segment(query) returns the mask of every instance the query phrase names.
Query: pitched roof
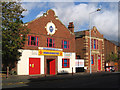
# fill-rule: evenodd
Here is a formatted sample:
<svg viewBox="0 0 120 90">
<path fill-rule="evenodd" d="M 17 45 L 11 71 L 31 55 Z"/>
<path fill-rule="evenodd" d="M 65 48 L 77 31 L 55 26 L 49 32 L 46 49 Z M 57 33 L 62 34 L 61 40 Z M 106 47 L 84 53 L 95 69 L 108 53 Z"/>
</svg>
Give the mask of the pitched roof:
<svg viewBox="0 0 120 90">
<path fill-rule="evenodd" d="M 90 31 L 88 30 L 82 30 L 84 31 L 80 31 L 74 32 L 76 39 L 77 37 L 81 37 L 85 36 L 85 31 Z"/>
<path fill-rule="evenodd" d="M 93 28 L 91 30 L 91 37 L 103 38 L 103 35 L 99 32 L 95 26 L 93 26 Z M 89 30 L 85 30 L 81 31 L 75 32 L 75 36 L 76 38 L 85 36 L 89 36 Z"/>
</svg>

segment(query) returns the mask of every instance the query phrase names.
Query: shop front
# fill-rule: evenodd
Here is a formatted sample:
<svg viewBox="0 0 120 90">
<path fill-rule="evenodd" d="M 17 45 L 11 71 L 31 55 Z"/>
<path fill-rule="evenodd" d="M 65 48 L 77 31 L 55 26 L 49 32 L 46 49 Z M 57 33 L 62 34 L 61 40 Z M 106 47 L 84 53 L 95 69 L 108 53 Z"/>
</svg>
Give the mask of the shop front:
<svg viewBox="0 0 120 90">
<path fill-rule="evenodd" d="M 42 56 L 40 55 L 44 55 L 44 69 L 45 73 L 43 74 L 48 74 L 53 75 L 57 74 L 58 70 L 58 56 L 63 56 L 63 50 L 62 49 L 52 48 L 43 47 L 39 47 L 38 54 L 38 55 Z"/>
<path fill-rule="evenodd" d="M 74 72 L 75 74 L 75 62 L 74 57 L 75 59 L 75 53 L 65 52 L 62 51 L 62 49 L 52 48 L 53 49 L 57 49 L 56 51 L 54 50 L 45 50 L 41 49 L 37 50 L 18 50 L 22 52 L 22 57 L 19 58 L 22 60 L 18 61 L 17 68 L 18 70 L 17 71 L 18 75 L 37 75 L 41 74 L 54 75 L 61 73 L 70 73 Z M 44 49 L 51 49 L 49 48 L 45 48 L 44 46 Z"/>
</svg>

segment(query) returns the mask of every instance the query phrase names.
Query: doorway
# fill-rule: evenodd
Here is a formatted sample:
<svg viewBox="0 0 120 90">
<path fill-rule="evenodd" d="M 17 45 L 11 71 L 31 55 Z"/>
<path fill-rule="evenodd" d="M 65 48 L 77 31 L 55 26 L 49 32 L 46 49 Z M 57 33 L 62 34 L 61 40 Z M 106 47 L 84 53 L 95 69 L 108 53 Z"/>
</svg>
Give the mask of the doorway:
<svg viewBox="0 0 120 90">
<path fill-rule="evenodd" d="M 41 74 L 40 73 L 40 58 L 29 58 L 29 75 Z"/>
<path fill-rule="evenodd" d="M 55 75 L 55 59 L 47 59 L 47 74 L 54 75 Z"/>
<path fill-rule="evenodd" d="M 99 54 L 98 56 L 98 71 L 102 70 L 101 69 L 101 59 Z"/>
</svg>

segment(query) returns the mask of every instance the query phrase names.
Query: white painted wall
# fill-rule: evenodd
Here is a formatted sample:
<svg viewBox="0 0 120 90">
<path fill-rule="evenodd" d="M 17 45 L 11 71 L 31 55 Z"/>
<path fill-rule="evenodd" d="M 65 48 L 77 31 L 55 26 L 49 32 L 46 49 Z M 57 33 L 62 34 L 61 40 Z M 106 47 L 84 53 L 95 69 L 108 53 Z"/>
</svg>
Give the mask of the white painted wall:
<svg viewBox="0 0 120 90">
<path fill-rule="evenodd" d="M 17 68 L 17 74 L 20 75 L 29 75 L 29 58 L 40 58 L 40 67 L 41 65 L 40 69 L 41 67 L 41 72 L 39 73 L 44 74 L 44 56 L 38 56 L 38 50 L 25 50 L 19 49 L 19 52 L 23 53 L 22 54 L 21 58 L 20 56 L 20 61 L 18 61 Z"/>
<path fill-rule="evenodd" d="M 64 56 L 64 52 L 63 51 L 63 56 L 58 56 L 58 73 L 66 73 L 64 72 L 72 73 L 72 66 L 73 68 L 73 72 L 75 73 L 76 72 L 75 69 L 75 53 L 71 53 L 71 57 L 68 57 L 69 60 L 70 58 L 70 67 L 68 68 L 62 68 L 62 59 L 67 57 Z"/>
<path fill-rule="evenodd" d="M 17 74 L 20 75 L 29 75 L 29 58 L 40 58 L 40 65 L 41 67 L 40 68 L 41 72 L 39 73 L 44 74 L 44 56 L 42 55 L 43 56 L 39 55 L 41 56 L 38 55 L 38 50 L 25 50 L 19 49 L 20 52 L 22 52 L 22 56 L 20 57 L 20 61 L 18 61 L 17 68 Z M 73 72 L 75 73 L 76 72 L 75 69 L 75 53 L 68 53 L 72 56 L 68 57 L 70 60 L 70 67 L 68 68 L 62 68 L 62 59 L 65 58 L 66 58 L 64 53 L 63 51 L 63 56 L 58 56 L 58 73 L 64 73 L 65 72 L 72 73 L 72 66 L 73 68 Z"/>
</svg>

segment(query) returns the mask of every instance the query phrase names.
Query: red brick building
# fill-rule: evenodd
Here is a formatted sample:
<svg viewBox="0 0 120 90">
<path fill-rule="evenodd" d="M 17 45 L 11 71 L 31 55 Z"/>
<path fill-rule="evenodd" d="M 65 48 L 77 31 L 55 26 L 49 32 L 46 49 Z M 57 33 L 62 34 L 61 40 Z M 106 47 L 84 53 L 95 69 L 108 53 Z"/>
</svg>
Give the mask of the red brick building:
<svg viewBox="0 0 120 90">
<path fill-rule="evenodd" d="M 21 48 L 19 51 L 22 52 L 22 56 L 20 57 L 20 61 L 18 61 L 17 68 L 17 74 L 20 75 L 24 75 L 43 74 L 49 74 L 54 75 L 60 73 L 70 73 L 75 72 L 75 39 L 74 30 L 74 26 L 72 22 L 70 23 L 69 24 L 68 28 L 66 28 L 64 24 L 59 20 L 54 11 L 50 9 L 40 17 L 32 21 L 25 24 L 30 30 L 30 31 L 26 38 L 27 38 L 27 42 L 26 40 L 25 45 L 22 50 Z"/>
<path fill-rule="evenodd" d="M 96 29 L 95 25 L 91 31 L 91 62 L 92 72 L 103 71 L 104 71 L 104 40 L 103 35 L 99 33 L 100 32 Z M 76 52 L 76 58 L 84 59 L 86 72 L 89 72 L 90 70 L 90 39 L 89 30 L 87 30 L 83 31 L 75 32 L 75 36 Z"/>
<path fill-rule="evenodd" d="M 118 70 L 118 62 L 115 62 L 112 57 L 114 57 L 114 55 L 118 55 L 118 46 L 113 43 L 110 41 L 106 39 L 104 39 L 104 52 L 105 62 L 105 66 L 115 66 L 117 72 Z"/>
<path fill-rule="evenodd" d="M 118 45 L 118 61 L 119 59 L 118 64 L 118 71 L 120 71 L 120 42 Z"/>
</svg>

